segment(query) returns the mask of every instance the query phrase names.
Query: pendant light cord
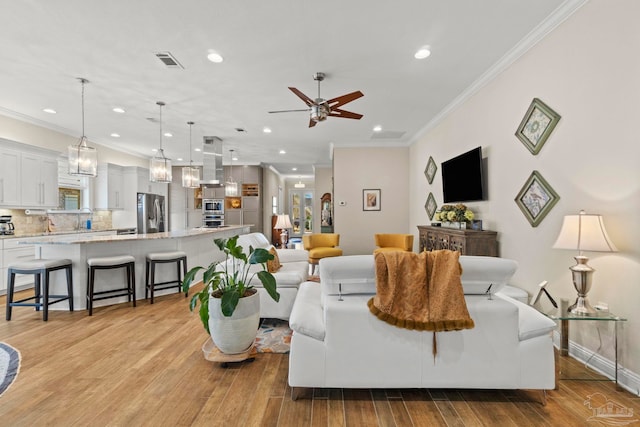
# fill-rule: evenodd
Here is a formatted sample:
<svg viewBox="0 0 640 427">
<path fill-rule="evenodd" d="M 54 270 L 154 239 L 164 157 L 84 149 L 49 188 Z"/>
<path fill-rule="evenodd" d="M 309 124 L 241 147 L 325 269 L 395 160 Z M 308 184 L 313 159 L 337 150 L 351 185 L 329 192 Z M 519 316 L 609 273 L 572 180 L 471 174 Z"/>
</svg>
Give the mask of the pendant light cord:
<svg viewBox="0 0 640 427">
<path fill-rule="evenodd" d="M 192 166 L 192 125 L 195 123 L 191 121 L 188 122 L 189 128 L 189 164 L 191 168 Z"/>
<path fill-rule="evenodd" d="M 82 126 L 82 136 L 84 139 L 85 135 L 85 115 L 84 100 L 84 96 L 85 84 L 86 80 L 84 79 L 80 79 L 82 87 L 81 92 L 81 98 Z"/>
</svg>

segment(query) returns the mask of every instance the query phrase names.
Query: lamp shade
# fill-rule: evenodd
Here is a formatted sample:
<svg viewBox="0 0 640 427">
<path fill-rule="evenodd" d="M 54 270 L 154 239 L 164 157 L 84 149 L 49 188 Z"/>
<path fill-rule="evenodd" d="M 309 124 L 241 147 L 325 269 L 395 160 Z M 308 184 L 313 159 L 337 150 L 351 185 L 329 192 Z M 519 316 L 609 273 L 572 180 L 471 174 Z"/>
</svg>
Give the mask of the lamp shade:
<svg viewBox="0 0 640 427">
<path fill-rule="evenodd" d="M 602 216 L 595 214 L 586 214 L 583 210 L 577 215 L 565 215 L 561 230 L 553 247 L 557 249 L 569 249 L 576 250 L 580 252 L 585 251 L 614 252 L 618 250 L 610 239 L 605 229 Z"/>
<path fill-rule="evenodd" d="M 278 217 L 276 222 L 275 229 L 288 229 L 293 228 L 288 214 L 278 214 Z"/>
</svg>

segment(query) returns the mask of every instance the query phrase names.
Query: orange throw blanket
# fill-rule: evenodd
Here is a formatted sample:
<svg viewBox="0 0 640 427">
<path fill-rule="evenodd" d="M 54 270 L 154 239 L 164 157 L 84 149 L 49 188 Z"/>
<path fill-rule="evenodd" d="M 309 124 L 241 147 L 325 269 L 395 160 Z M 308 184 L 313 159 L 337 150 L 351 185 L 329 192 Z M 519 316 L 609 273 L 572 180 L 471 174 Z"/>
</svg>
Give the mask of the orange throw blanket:
<svg viewBox="0 0 640 427">
<path fill-rule="evenodd" d="M 408 252 L 383 252 L 375 255 L 376 282 L 376 295 L 368 301 L 369 310 L 380 319 L 390 324 L 406 329 L 432 331 L 436 332 L 469 329 L 475 326 L 468 312 L 461 283 L 462 270 L 459 261 L 459 252 L 446 250 L 417 253 Z"/>
</svg>

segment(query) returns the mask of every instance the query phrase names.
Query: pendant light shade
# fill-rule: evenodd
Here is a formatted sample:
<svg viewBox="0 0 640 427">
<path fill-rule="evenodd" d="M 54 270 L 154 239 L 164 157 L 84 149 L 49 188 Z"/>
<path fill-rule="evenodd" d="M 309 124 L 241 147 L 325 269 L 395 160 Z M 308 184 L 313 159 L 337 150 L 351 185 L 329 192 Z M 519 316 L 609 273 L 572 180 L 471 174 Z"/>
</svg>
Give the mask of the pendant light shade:
<svg viewBox="0 0 640 427">
<path fill-rule="evenodd" d="M 162 139 L 163 135 L 162 130 L 162 108 L 166 103 L 159 101 L 156 103 L 159 107 L 160 113 L 159 117 L 160 129 L 160 146 L 155 156 L 150 160 L 150 182 L 162 182 L 167 183 L 172 181 L 172 175 L 171 160 L 165 157 L 162 145 Z"/>
<path fill-rule="evenodd" d="M 182 168 L 182 186 L 186 188 L 198 188 L 200 180 L 200 168 L 193 167 L 191 155 L 192 151 L 192 147 L 191 143 L 192 137 L 192 127 L 194 122 L 190 121 L 186 123 L 189 125 L 189 166 Z"/>
<path fill-rule="evenodd" d="M 229 197 L 233 197 L 238 196 L 238 184 L 233 179 L 233 156 L 234 150 L 232 149 L 230 150 L 231 156 L 231 160 L 230 171 L 228 180 L 225 184 L 225 196 Z"/>
<path fill-rule="evenodd" d="M 96 149 L 87 145 L 87 139 L 85 135 L 84 122 L 84 85 L 89 81 L 81 77 L 79 80 L 82 86 L 82 135 L 77 145 L 72 145 L 68 147 L 68 160 L 69 174 L 71 175 L 97 177 L 97 153 Z"/>
</svg>

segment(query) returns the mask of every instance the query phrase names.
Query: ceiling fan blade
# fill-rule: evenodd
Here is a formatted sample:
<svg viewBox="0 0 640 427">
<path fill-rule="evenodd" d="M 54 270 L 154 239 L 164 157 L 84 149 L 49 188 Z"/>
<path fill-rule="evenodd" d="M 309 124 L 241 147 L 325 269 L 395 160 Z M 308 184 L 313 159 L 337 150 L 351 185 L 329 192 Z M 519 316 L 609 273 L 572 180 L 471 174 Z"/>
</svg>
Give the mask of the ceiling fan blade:
<svg viewBox="0 0 640 427">
<path fill-rule="evenodd" d="M 314 105 L 314 101 L 297 89 L 292 87 L 288 87 L 289 89 L 301 99 L 305 102 L 306 105 L 310 107 Z"/>
<path fill-rule="evenodd" d="M 339 117 L 344 118 L 355 119 L 360 120 L 363 116 L 362 114 L 354 113 L 349 111 L 333 108 L 328 116 L 333 117 Z"/>
<path fill-rule="evenodd" d="M 318 123 L 312 119 L 310 119 L 309 124 L 309 128 L 313 127 Z"/>
<path fill-rule="evenodd" d="M 312 109 L 295 109 L 291 110 L 284 110 L 270 111 L 267 113 L 278 113 L 297 112 L 308 112 Z"/>
<path fill-rule="evenodd" d="M 332 110 L 340 107 L 365 95 L 360 91 L 356 91 L 351 93 L 334 98 L 327 101 L 327 102 L 331 107 Z"/>
</svg>

